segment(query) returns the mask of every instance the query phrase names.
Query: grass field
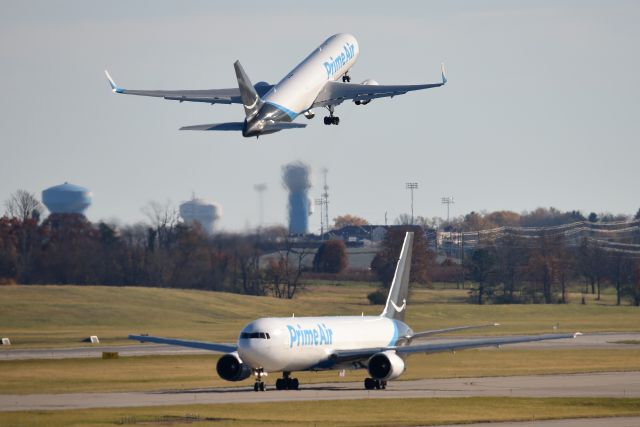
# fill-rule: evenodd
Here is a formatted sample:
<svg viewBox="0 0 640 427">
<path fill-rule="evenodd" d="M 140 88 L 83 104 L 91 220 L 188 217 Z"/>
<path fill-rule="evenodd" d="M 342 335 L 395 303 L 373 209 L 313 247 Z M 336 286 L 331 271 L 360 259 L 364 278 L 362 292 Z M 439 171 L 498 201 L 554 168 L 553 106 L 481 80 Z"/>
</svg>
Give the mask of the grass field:
<svg viewBox="0 0 640 427">
<path fill-rule="evenodd" d="M 184 290 L 127 287 L 73 286 L 0 286 L 0 336 L 10 337 L 14 347 L 63 347 L 82 345 L 81 340 L 90 335 L 98 335 L 104 344 L 130 344 L 125 337 L 131 333 L 146 333 L 213 341 L 234 342 L 241 327 L 257 317 L 268 316 L 358 314 L 378 314 L 382 307 L 369 305 L 366 295 L 373 289 L 373 285 L 351 283 L 347 285 L 309 285 L 295 300 L 281 300 L 270 297 L 255 297 L 224 293 Z M 412 291 L 407 312 L 407 322 L 415 331 L 465 324 L 499 322 L 503 326 L 490 330 L 491 334 L 534 333 L 549 333 L 556 324 L 563 331 L 640 331 L 640 311 L 639 307 L 596 304 L 591 300 L 585 305 L 574 303 L 566 305 L 490 305 L 480 306 L 462 303 L 468 291 L 451 289 L 430 290 L 421 289 Z M 478 334 L 487 334 L 482 329 Z"/>
<path fill-rule="evenodd" d="M 258 425 L 263 426 L 306 426 L 310 425 L 333 426 L 364 426 L 431 425 L 438 424 L 520 420 L 525 421 L 551 419 L 640 415 L 640 399 L 580 398 L 473 398 L 378 399 L 221 405 L 200 405 L 161 407 L 24 412 L 10 412 L 0 413 L 0 420 L 4 425 L 13 426 L 82 427 L 123 425 L 220 426 Z"/>
<path fill-rule="evenodd" d="M 77 392 L 140 391 L 221 387 L 253 387 L 252 378 L 236 383 L 230 383 L 220 379 L 215 372 L 217 355 L 189 355 L 185 356 L 151 356 L 129 357 L 112 360 L 92 359 L 68 359 L 12 361 L 0 361 L 0 394 L 61 393 Z M 407 370 L 400 379 L 471 377 L 616 371 L 640 371 L 640 350 L 620 350 L 616 349 L 598 350 L 504 350 L 488 349 L 426 355 L 414 355 L 408 359 Z M 361 381 L 366 375 L 364 370 L 347 372 L 345 378 L 340 378 L 337 371 L 319 372 L 298 372 L 294 375 L 304 384 L 323 382 Z M 267 385 L 274 386 L 275 376 L 266 378 Z"/>
</svg>

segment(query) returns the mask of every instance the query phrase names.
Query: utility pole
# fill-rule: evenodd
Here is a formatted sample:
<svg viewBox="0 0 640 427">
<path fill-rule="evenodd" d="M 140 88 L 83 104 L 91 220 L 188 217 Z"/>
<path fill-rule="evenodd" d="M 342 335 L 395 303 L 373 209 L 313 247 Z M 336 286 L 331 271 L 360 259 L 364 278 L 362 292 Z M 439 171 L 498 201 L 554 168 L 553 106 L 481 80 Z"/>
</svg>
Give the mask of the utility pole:
<svg viewBox="0 0 640 427">
<path fill-rule="evenodd" d="M 263 194 L 267 187 L 266 183 L 262 183 L 258 184 L 254 184 L 254 190 L 258 193 L 259 199 L 259 216 L 260 214 L 259 223 L 259 228 L 260 230 L 263 226 L 264 222 L 264 205 Z"/>
<path fill-rule="evenodd" d="M 407 182 L 406 185 L 406 189 L 410 190 L 411 194 L 411 225 L 415 224 L 414 223 L 414 190 L 418 189 L 418 183 L 416 182 Z"/>
</svg>

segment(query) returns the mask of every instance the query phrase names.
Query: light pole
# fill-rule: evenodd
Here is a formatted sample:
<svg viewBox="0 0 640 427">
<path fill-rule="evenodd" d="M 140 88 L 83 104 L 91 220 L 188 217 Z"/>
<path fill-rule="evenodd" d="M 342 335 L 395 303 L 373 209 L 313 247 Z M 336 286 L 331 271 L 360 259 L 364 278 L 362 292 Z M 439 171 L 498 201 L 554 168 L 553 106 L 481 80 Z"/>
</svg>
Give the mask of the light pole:
<svg viewBox="0 0 640 427">
<path fill-rule="evenodd" d="M 255 191 L 258 192 L 259 198 L 259 211 L 260 219 L 259 228 L 262 228 L 264 221 L 264 213 L 263 198 L 263 194 L 267 187 L 266 183 L 262 183 L 258 184 L 255 184 L 254 187 Z"/>
<path fill-rule="evenodd" d="M 406 189 L 410 190 L 411 194 L 411 225 L 413 225 L 414 221 L 414 197 L 413 193 L 415 189 L 418 189 L 418 183 L 416 182 L 407 182 L 406 185 Z"/>
<path fill-rule="evenodd" d="M 441 204 L 446 204 L 447 206 L 447 223 L 449 223 L 450 219 L 450 205 L 455 203 L 454 200 L 455 199 L 451 196 L 447 197 L 442 197 L 441 200 Z"/>
</svg>

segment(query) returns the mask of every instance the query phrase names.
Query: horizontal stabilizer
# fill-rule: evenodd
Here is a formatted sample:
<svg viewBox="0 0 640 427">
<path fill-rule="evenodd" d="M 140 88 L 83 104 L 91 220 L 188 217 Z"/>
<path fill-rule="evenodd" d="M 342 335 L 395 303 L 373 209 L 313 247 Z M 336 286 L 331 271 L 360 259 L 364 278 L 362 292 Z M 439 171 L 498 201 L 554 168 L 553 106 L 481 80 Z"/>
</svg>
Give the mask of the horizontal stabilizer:
<svg viewBox="0 0 640 427">
<path fill-rule="evenodd" d="M 243 131 L 244 122 L 228 122 L 226 123 L 218 123 L 208 124 L 196 125 L 181 127 L 180 130 L 190 130 L 213 131 Z"/>
</svg>

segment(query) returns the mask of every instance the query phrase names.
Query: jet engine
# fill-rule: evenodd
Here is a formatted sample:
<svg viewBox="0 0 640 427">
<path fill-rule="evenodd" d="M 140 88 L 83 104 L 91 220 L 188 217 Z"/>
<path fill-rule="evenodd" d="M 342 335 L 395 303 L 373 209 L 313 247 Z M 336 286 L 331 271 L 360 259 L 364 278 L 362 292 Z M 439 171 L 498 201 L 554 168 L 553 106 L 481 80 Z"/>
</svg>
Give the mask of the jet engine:
<svg viewBox="0 0 640 427">
<path fill-rule="evenodd" d="M 225 380 L 230 381 L 241 381 L 249 377 L 252 373 L 252 369 L 241 361 L 237 353 L 235 352 L 223 356 L 217 361 L 216 369 L 219 376 Z"/>
<path fill-rule="evenodd" d="M 378 82 L 372 79 L 366 79 L 360 84 L 365 85 L 373 85 L 378 86 L 379 84 Z M 357 105 L 365 105 L 372 101 L 370 100 L 372 99 L 367 99 L 363 100 L 356 100 L 355 103 Z"/>
<path fill-rule="evenodd" d="M 368 360 L 368 371 L 372 378 L 378 380 L 389 380 L 397 378 L 404 372 L 405 368 L 404 360 L 397 355 L 394 351 L 390 350 L 381 352 L 374 355 Z"/>
</svg>

